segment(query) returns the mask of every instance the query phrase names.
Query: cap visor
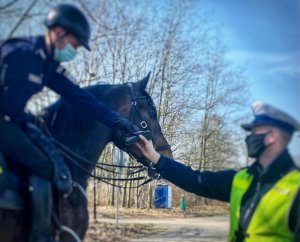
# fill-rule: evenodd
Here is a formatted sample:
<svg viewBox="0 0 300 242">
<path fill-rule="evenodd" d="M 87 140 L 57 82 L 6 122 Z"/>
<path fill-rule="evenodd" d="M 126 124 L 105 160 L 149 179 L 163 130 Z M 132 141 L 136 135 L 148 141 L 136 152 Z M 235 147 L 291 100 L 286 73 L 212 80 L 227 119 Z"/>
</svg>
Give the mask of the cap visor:
<svg viewBox="0 0 300 242">
<path fill-rule="evenodd" d="M 90 46 L 88 44 L 82 43 L 83 46 L 89 51 L 91 51 Z"/>
<path fill-rule="evenodd" d="M 78 39 L 82 46 L 84 47 L 89 51 L 91 51 L 90 47 L 88 42 L 81 39 Z"/>
</svg>

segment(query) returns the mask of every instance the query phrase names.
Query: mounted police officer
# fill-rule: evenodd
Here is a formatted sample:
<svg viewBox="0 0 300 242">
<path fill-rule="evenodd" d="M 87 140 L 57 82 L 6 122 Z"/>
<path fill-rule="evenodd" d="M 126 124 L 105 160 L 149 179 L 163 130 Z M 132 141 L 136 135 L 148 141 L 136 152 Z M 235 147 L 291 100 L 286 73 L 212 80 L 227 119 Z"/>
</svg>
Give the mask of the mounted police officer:
<svg viewBox="0 0 300 242">
<path fill-rule="evenodd" d="M 229 170 L 214 172 L 206 171 L 202 172 L 194 170 L 187 166 L 157 153 L 153 147 L 153 144 L 140 135 L 140 140 L 137 145 L 143 153 L 150 161 L 154 163 L 154 166 L 163 177 L 181 188 L 205 197 L 230 202 L 230 228 L 228 241 L 240 241 L 254 242 L 258 241 L 271 242 L 279 241 L 283 242 L 288 241 L 293 241 L 292 228 L 296 228 L 296 222 L 299 226 L 299 217 L 290 216 L 288 221 L 286 221 L 294 195 L 299 185 L 300 179 L 300 173 L 297 169 L 287 149 L 289 143 L 294 132 L 300 130 L 300 125 L 294 118 L 282 111 L 268 104 L 261 102 L 255 102 L 252 107 L 254 112 L 254 119 L 251 123 L 242 125 L 245 130 L 252 133 L 247 136 L 246 141 L 248 152 L 248 156 L 257 159 L 252 165 L 239 171 Z"/>
<path fill-rule="evenodd" d="M 60 4 L 50 10 L 46 18 L 45 23 L 47 30 L 44 36 L 21 38 L 13 38 L 0 43 L 0 152 L 0 206 L 10 208 L 10 201 L 16 197 L 10 186 L 9 176 L 6 165 L 25 170 L 30 174 L 29 183 L 31 222 L 31 228 L 29 236 L 29 242 L 48 242 L 55 241 L 49 236 L 52 196 L 51 182 L 59 194 L 69 194 L 72 189 L 72 178 L 68 168 L 52 143 L 32 122 L 32 117 L 24 109 L 29 98 L 46 86 L 62 96 L 76 106 L 86 112 L 96 120 L 104 123 L 122 132 L 131 133 L 136 131 L 136 127 L 106 105 L 98 101 L 93 95 L 74 84 L 67 77 L 65 69 L 59 62 L 70 61 L 76 56 L 77 48 L 83 46 L 90 51 L 89 41 L 91 36 L 90 25 L 82 12 L 77 8 L 68 4 Z M 4 160 L 10 161 L 5 164 Z"/>
</svg>

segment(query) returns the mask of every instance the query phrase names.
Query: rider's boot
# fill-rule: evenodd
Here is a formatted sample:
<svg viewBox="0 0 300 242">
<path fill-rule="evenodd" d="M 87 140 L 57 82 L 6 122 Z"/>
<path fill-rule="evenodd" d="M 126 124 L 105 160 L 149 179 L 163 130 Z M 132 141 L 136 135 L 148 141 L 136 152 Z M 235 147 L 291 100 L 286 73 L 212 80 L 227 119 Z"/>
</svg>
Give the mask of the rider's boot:
<svg viewBox="0 0 300 242">
<path fill-rule="evenodd" d="M 51 238 L 50 231 L 51 220 L 52 204 L 52 194 L 51 183 L 46 180 L 36 176 L 31 176 L 29 179 L 29 192 L 30 204 L 31 224 L 29 238 L 29 242 L 55 242 L 55 240 Z"/>
</svg>

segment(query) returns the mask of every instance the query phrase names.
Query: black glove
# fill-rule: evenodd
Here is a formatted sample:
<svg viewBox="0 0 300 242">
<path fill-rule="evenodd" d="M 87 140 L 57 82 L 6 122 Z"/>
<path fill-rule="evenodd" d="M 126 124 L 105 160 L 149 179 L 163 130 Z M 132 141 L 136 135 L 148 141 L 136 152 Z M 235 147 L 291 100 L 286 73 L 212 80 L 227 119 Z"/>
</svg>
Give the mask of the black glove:
<svg viewBox="0 0 300 242">
<path fill-rule="evenodd" d="M 126 133 L 133 134 L 138 131 L 139 131 L 138 127 L 126 119 L 122 117 L 120 117 L 114 122 L 113 127 L 114 130 L 115 128 L 115 131 L 122 131 Z"/>
</svg>

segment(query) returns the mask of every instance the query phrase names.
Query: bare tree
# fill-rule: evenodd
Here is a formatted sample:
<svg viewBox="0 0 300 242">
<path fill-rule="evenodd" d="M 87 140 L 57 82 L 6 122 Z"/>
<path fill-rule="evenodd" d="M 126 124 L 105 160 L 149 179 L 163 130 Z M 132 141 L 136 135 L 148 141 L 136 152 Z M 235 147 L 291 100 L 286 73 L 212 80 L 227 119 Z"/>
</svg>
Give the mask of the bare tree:
<svg viewBox="0 0 300 242">
<path fill-rule="evenodd" d="M 238 157 L 240 144 L 239 131 L 232 125 L 242 118 L 241 107 L 245 104 L 247 89 L 245 83 L 244 71 L 225 59 L 226 49 L 221 41 L 222 37 L 209 22 L 209 16 L 196 11 L 195 4 L 202 4 L 197 1 L 139 1 L 135 0 L 129 1 L 112 0 L 108 1 L 88 1 L 78 0 L 74 2 L 88 17 L 92 26 L 93 32 L 91 41 L 92 51 L 88 52 L 80 50 L 76 60 L 65 65 L 82 87 L 92 84 L 105 82 L 112 84 L 124 83 L 141 79 L 151 70 L 152 74 L 148 87 L 148 91 L 156 103 L 158 115 L 163 131 L 172 147 L 176 158 L 200 170 L 209 169 L 219 169 L 228 165 Z M 14 36 L 29 34 L 43 34 L 42 21 L 49 7 L 62 1 L 54 0 L 49 2 L 43 1 L 37 1 L 35 5 L 31 6 L 28 1 L 8 1 L 0 5 L 0 16 L 1 24 L 5 27 L 1 37 L 6 38 L 12 31 Z M 122 184 L 127 188 L 120 193 L 123 206 L 150 206 L 155 184 L 151 184 L 138 189 L 128 189 L 138 184 L 137 180 Z M 30 101 L 30 109 L 37 112 L 54 101 L 58 96 L 46 89 Z M 101 192 L 99 203 L 114 204 L 114 188 L 104 183 L 96 183 Z M 111 163 L 111 155 L 108 147 L 99 159 L 103 162 Z M 113 176 L 108 171 L 96 171 L 96 175 Z M 139 176 L 123 171 L 123 177 Z M 10 21 L 4 16 L 12 16 Z M 22 21 L 17 22 L 23 14 Z M 13 28 L 17 25 L 16 32 Z"/>
</svg>

